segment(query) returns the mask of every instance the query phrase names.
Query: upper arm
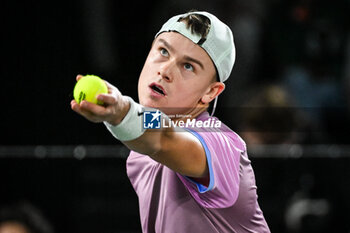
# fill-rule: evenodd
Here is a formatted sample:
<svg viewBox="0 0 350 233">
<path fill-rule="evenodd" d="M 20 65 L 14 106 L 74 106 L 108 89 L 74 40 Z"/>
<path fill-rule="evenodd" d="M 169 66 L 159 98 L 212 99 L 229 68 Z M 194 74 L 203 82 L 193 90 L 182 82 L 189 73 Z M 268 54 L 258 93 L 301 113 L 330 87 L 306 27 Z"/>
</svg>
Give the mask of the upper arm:
<svg viewBox="0 0 350 233">
<path fill-rule="evenodd" d="M 206 152 L 208 168 L 209 172 L 208 177 L 209 178 L 208 185 L 203 185 L 204 183 L 195 179 L 180 175 L 178 175 L 180 179 L 190 193 L 199 204 L 205 207 L 212 208 L 223 208 L 231 206 L 237 199 L 239 193 L 240 179 L 240 160 L 243 147 L 241 147 L 241 143 L 229 136 L 227 136 L 223 133 L 200 133 L 192 132 L 201 141 Z"/>
<path fill-rule="evenodd" d="M 203 177 L 207 176 L 208 172 L 208 168 L 205 151 L 200 141 L 192 134 L 187 131 L 183 130 L 184 131 L 179 131 L 169 135 L 164 135 L 162 141 L 161 150 L 155 154 L 154 159 L 162 163 L 167 166 L 174 171 L 186 176 L 193 177 Z"/>
<path fill-rule="evenodd" d="M 201 143 L 194 135 L 189 132 L 179 128 L 163 128 L 160 130 L 148 130 L 139 138 L 128 142 L 124 142 L 129 148 L 140 153 L 146 154 L 156 161 L 185 176 L 194 177 L 203 177 L 208 176 L 208 168 L 205 151 Z"/>
</svg>

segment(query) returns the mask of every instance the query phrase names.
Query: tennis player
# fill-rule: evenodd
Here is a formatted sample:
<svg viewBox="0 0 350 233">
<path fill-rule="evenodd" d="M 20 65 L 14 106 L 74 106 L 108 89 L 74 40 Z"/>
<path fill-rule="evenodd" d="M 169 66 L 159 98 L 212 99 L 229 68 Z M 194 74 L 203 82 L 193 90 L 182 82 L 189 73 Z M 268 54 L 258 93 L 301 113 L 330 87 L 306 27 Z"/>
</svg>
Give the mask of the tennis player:
<svg viewBox="0 0 350 233">
<path fill-rule="evenodd" d="M 256 232 L 261 233 L 270 231 L 258 203 L 254 172 L 247 154 L 246 144 L 239 136 L 216 118 L 211 116 L 208 111 L 209 104 L 216 101 L 217 97 L 225 88 L 224 81 L 229 78 L 235 59 L 235 48 L 231 30 L 215 16 L 206 12 L 192 11 L 169 19 L 156 35 L 140 75 L 138 85 L 139 103 L 121 93 L 117 88 L 106 82 L 109 90 L 109 94 L 100 94 L 97 98 L 105 103 L 104 107 L 83 101 L 79 104 L 72 100 L 71 108 L 92 122 L 103 122 L 111 133 L 131 150 L 127 163 L 128 176 L 138 196 L 142 231 L 147 233 L 154 232 L 184 233 L 195 232 Z M 83 76 L 77 75 L 77 81 Z"/>
</svg>

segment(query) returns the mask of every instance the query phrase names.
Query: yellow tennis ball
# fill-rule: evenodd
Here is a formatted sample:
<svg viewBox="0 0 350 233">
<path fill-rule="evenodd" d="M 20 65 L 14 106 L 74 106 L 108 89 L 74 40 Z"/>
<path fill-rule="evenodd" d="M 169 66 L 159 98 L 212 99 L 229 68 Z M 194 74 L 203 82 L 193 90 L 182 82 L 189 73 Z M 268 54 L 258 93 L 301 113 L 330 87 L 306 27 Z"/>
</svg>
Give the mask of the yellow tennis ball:
<svg viewBox="0 0 350 233">
<path fill-rule="evenodd" d="M 93 75 L 86 75 L 81 78 L 76 84 L 73 92 L 74 98 L 77 103 L 79 103 L 84 100 L 88 101 L 89 102 L 102 105 L 103 103 L 97 100 L 97 95 L 104 93 L 108 93 L 108 89 L 106 84 L 102 79 L 97 76 Z"/>
</svg>

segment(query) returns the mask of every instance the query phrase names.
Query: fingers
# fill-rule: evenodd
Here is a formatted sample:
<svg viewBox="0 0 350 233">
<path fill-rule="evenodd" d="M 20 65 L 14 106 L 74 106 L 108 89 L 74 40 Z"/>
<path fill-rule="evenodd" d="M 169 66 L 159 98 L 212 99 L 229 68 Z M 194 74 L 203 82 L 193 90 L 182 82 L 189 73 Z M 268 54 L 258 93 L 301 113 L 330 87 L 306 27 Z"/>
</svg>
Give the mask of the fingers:
<svg viewBox="0 0 350 233">
<path fill-rule="evenodd" d="M 100 122 L 104 121 L 106 116 L 109 112 L 110 111 L 103 106 L 98 105 L 85 101 L 83 101 L 79 104 L 74 100 L 71 101 L 71 106 L 72 110 L 83 116 L 89 120 L 95 122 Z"/>
<path fill-rule="evenodd" d="M 114 86 L 107 81 L 106 80 L 102 80 L 106 83 L 108 89 L 108 93 L 115 94 L 113 93 L 121 94 L 119 90 Z"/>
<path fill-rule="evenodd" d="M 89 101 L 82 101 L 80 104 L 81 109 L 84 111 L 89 111 L 94 114 L 99 115 L 103 115 L 106 110 L 107 109 L 103 106 L 88 102 Z"/>
<path fill-rule="evenodd" d="M 107 81 L 105 80 L 103 80 L 106 84 L 109 90 L 110 89 L 114 89 L 115 87 Z"/>
<path fill-rule="evenodd" d="M 118 122 L 119 120 L 120 111 L 125 105 L 119 103 L 120 100 L 123 104 L 123 97 L 119 90 L 108 82 L 103 80 L 106 84 L 108 88 L 108 94 L 100 94 L 96 96 L 97 100 L 103 103 L 103 105 L 96 104 L 85 101 L 83 101 L 79 104 L 74 100 L 71 101 L 71 109 L 84 117 L 89 120 L 93 122 L 111 121 L 115 121 L 116 118 Z M 76 75 L 76 81 L 79 81 L 84 75 Z"/>
<path fill-rule="evenodd" d="M 78 74 L 76 77 L 76 81 L 78 81 L 84 76 L 79 74 Z"/>
<path fill-rule="evenodd" d="M 97 100 L 101 101 L 102 102 L 106 105 L 113 105 L 117 103 L 117 99 L 114 95 L 110 94 L 100 94 L 97 96 Z"/>
</svg>

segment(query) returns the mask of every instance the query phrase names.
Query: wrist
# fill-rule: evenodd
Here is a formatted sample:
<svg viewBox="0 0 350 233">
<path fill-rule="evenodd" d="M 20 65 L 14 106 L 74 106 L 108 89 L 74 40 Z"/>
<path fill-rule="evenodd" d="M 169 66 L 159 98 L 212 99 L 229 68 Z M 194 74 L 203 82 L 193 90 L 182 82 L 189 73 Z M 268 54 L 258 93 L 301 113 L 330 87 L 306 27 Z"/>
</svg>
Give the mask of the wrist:
<svg viewBox="0 0 350 233">
<path fill-rule="evenodd" d="M 117 115 L 115 118 L 107 121 L 110 125 L 116 126 L 121 123 L 129 111 L 131 106 L 130 101 L 131 98 L 127 96 L 122 96 L 119 102 L 118 103 L 118 109 L 122 109 L 119 112 L 119 114 L 114 114 L 112 115 Z"/>
<path fill-rule="evenodd" d="M 141 136 L 144 132 L 142 121 L 142 114 L 138 113 L 142 112 L 143 108 L 140 104 L 133 102 L 135 101 L 131 98 L 126 96 L 125 98 L 129 107 L 123 108 L 127 110 L 126 111 L 125 115 L 119 121 L 117 124 L 110 124 L 116 122 L 112 121 L 114 122 L 104 122 L 107 128 L 111 133 L 114 137 L 121 141 L 129 141 L 137 138 Z"/>
</svg>

